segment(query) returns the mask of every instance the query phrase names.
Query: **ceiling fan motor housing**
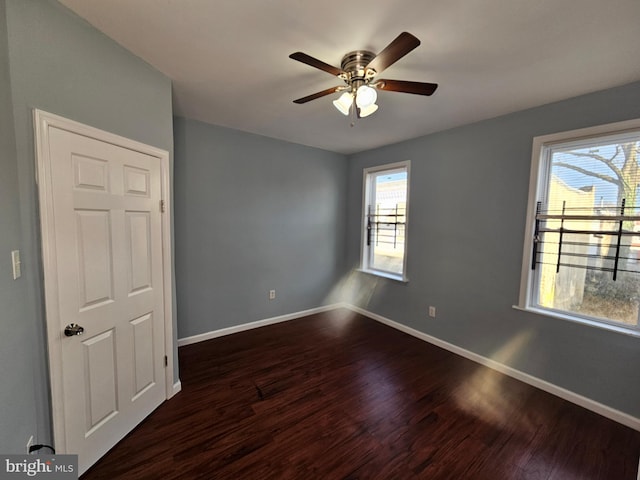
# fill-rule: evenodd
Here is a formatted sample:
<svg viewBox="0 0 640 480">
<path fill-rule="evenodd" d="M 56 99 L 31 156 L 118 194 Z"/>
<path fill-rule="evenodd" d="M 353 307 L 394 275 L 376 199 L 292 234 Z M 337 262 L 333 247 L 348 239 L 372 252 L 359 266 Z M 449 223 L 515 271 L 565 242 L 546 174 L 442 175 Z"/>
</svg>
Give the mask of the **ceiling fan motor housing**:
<svg viewBox="0 0 640 480">
<path fill-rule="evenodd" d="M 358 50 L 347 53 L 342 59 L 341 64 L 342 70 L 348 75 L 344 80 L 356 90 L 361 85 L 367 83 L 375 75 L 375 71 L 366 69 L 367 65 L 376 57 L 376 54 L 372 52 L 364 50 Z"/>
</svg>

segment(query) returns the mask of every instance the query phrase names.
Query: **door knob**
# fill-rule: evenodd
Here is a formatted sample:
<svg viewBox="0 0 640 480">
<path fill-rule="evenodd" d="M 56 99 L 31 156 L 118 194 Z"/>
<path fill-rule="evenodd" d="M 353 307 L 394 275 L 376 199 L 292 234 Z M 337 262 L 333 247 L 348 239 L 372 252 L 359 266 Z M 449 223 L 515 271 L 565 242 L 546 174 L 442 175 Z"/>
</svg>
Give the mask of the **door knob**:
<svg viewBox="0 0 640 480">
<path fill-rule="evenodd" d="M 64 334 L 69 337 L 77 335 L 82 335 L 84 332 L 84 328 L 81 326 L 74 323 L 71 323 L 65 327 Z"/>
</svg>

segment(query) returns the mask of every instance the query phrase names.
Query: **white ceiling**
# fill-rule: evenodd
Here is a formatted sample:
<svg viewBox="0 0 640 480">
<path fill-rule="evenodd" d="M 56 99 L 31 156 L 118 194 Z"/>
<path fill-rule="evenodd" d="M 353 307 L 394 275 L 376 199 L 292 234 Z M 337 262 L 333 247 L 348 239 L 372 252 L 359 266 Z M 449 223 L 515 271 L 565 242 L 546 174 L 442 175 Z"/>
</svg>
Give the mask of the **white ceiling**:
<svg viewBox="0 0 640 480">
<path fill-rule="evenodd" d="M 571 97 L 640 80 L 640 0 L 370 0 L 366 2 L 282 0 L 59 0 L 90 23 L 173 80 L 174 112 L 184 117 L 337 152 L 352 153 Z M 379 111 L 350 128 L 348 118 L 340 114 L 330 103 L 338 93 L 303 105 L 292 104 L 292 100 L 342 83 L 328 74 L 288 58 L 289 54 L 299 50 L 338 68 L 344 52 L 364 48 L 378 53 L 402 31 L 409 31 L 423 43 L 384 72 L 383 78 L 439 83 L 438 91 L 430 97 L 390 92 L 379 92 Z"/>
</svg>

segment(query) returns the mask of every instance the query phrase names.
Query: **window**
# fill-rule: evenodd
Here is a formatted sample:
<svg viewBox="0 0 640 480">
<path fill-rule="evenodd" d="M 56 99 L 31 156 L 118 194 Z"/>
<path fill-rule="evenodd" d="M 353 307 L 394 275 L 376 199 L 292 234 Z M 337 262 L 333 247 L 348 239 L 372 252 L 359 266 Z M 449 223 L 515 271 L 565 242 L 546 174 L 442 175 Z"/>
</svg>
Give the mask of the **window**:
<svg viewBox="0 0 640 480">
<path fill-rule="evenodd" d="M 640 120 L 638 120 L 560 134 L 538 137 L 534 141 L 528 221 L 524 254 L 520 306 L 587 323 L 640 331 L 640 206 Z"/>
<path fill-rule="evenodd" d="M 409 171 L 410 163 L 408 161 L 380 167 L 364 169 L 363 233 L 362 238 L 362 252 L 361 269 L 368 272 L 395 279 L 406 281 L 406 254 L 409 184 Z"/>
</svg>

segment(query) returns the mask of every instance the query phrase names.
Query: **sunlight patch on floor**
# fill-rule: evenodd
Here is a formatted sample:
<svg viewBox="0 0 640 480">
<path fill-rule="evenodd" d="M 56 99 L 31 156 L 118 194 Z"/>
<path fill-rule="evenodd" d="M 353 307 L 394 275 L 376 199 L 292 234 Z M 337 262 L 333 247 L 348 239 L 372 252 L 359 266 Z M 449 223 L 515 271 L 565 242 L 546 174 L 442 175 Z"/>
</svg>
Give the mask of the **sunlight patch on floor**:
<svg viewBox="0 0 640 480">
<path fill-rule="evenodd" d="M 513 390 L 512 386 L 505 388 L 503 384 L 505 380 L 512 381 L 509 377 L 486 367 L 478 367 L 475 373 L 465 380 L 455 394 L 455 398 L 460 408 L 490 424 L 501 425 L 511 422 L 510 413 L 513 407 Z M 524 347 L 531 339 L 533 331 L 523 331 L 494 353 L 488 357 L 501 364 L 507 365 L 512 364 L 513 359 L 519 356 Z M 535 426 L 528 420 L 521 420 L 527 424 L 520 426 L 529 431 L 534 430 Z"/>
</svg>

